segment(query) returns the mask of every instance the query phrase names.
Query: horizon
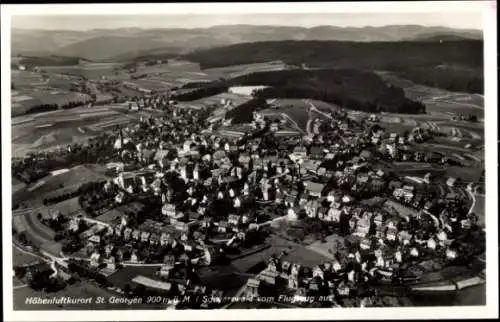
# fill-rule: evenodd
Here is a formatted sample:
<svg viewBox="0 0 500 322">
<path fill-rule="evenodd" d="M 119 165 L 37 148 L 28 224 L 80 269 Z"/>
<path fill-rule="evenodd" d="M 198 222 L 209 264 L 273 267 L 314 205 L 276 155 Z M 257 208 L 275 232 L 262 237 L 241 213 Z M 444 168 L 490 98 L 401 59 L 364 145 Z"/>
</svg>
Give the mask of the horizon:
<svg viewBox="0 0 500 322">
<path fill-rule="evenodd" d="M 89 31 L 103 29 L 107 30 L 126 29 L 203 29 L 221 26 L 245 26 L 300 27 L 308 29 L 327 26 L 341 28 L 376 28 L 394 26 L 409 26 L 438 27 L 456 29 L 482 31 L 482 16 L 477 13 L 447 12 L 449 13 L 378 13 L 374 14 L 362 13 L 349 13 L 341 14 L 337 13 L 299 14 L 238 14 L 232 15 L 214 14 L 136 15 L 27 15 L 12 15 L 11 29 L 19 30 L 70 31 Z"/>
</svg>

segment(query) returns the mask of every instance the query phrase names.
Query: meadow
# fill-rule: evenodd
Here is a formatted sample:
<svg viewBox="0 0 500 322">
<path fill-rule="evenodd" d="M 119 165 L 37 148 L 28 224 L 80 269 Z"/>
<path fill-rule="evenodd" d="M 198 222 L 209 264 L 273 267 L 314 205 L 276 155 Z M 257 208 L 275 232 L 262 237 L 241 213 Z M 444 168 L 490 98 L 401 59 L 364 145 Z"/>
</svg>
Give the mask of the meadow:
<svg viewBox="0 0 500 322">
<path fill-rule="evenodd" d="M 98 79 L 102 77 L 112 77 L 118 75 L 116 69 L 121 65 L 117 63 L 90 63 L 86 64 L 64 66 L 44 66 L 43 69 L 45 71 L 49 74 L 64 74 L 78 76 L 83 77 L 87 79 Z"/>
<path fill-rule="evenodd" d="M 57 90 L 36 90 L 27 90 L 17 91 L 12 95 L 11 116 L 19 116 L 24 114 L 31 108 L 38 105 L 51 104 L 63 105 L 73 101 L 78 102 L 83 102 L 90 101 L 91 97 L 86 94 L 76 92 Z"/>
</svg>

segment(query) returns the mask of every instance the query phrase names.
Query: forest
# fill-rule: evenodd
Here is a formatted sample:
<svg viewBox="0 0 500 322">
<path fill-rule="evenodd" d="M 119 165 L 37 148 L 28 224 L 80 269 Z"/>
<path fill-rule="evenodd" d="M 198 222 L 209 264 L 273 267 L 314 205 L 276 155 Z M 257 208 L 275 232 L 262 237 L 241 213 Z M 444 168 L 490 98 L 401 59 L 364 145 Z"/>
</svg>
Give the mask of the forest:
<svg viewBox="0 0 500 322">
<path fill-rule="evenodd" d="M 405 97 L 404 92 L 401 88 L 386 84 L 379 76 L 372 72 L 352 69 L 328 69 L 306 70 L 295 69 L 291 70 L 261 72 L 253 73 L 234 78 L 227 82 L 232 86 L 248 86 L 265 85 L 270 87 L 255 91 L 254 95 L 261 100 L 275 98 L 306 98 L 320 100 L 338 105 L 349 109 L 370 112 L 386 112 L 412 114 L 425 113 L 425 107 L 422 103 L 413 101 Z"/>
<path fill-rule="evenodd" d="M 483 71 L 483 42 L 479 40 L 452 40 L 440 42 L 414 41 L 396 42 L 353 42 L 331 41 L 283 41 L 246 43 L 197 51 L 187 54 L 183 58 L 191 61 L 198 62 L 203 69 L 226 66 L 282 60 L 288 65 L 312 68 L 352 68 L 370 70 L 385 70 L 394 72 L 415 82 L 438 87 L 445 89 L 476 93 L 482 93 Z M 444 65 L 453 67 L 439 68 Z"/>
<path fill-rule="evenodd" d="M 57 56 L 54 55 L 46 57 L 21 57 L 20 64 L 24 65 L 29 69 L 30 69 L 36 66 L 60 66 L 79 65 L 80 57 L 73 57 Z"/>
</svg>

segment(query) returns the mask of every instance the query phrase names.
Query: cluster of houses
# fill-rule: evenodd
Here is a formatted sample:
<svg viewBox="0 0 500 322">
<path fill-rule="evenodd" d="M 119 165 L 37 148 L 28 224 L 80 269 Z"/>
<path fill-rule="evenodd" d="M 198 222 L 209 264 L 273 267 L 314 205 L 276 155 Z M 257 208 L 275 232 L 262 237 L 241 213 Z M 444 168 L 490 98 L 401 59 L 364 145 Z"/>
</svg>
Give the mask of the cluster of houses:
<svg viewBox="0 0 500 322">
<path fill-rule="evenodd" d="M 271 125 L 264 117 L 257 115 L 251 126 L 242 129 L 243 134 L 229 138 L 213 128 L 209 132 L 200 131 L 208 124 L 190 110 L 173 107 L 162 119 L 141 119 L 140 124 L 121 130 L 114 146 L 117 153 L 114 162 L 109 164 L 109 169 L 116 172 L 116 177 L 103 187 L 109 191 L 117 191 L 114 199 L 115 205 L 128 204 L 137 194 L 161 201 L 161 220 L 132 227 L 124 214 L 116 225 L 87 218 L 75 218 L 69 222 L 69 230 L 78 231 L 78 220 L 92 220 L 94 225 L 79 236 L 87 241 L 91 266 L 98 266 L 105 262 L 112 271 L 118 262 L 135 263 L 148 262 L 133 247 L 138 242 L 154 247 L 168 246 L 182 250 L 176 258 L 166 254 L 159 275 L 168 276 L 172 261 L 187 261 L 195 265 L 210 265 L 220 254 L 220 249 L 209 244 L 223 244 L 227 247 L 237 247 L 244 242 L 248 235 L 261 228 L 255 209 L 261 204 L 271 204 L 282 207 L 287 220 L 297 221 L 300 213 L 327 223 L 339 223 L 342 218 L 348 218 L 350 235 L 355 241 L 356 249 L 347 254 L 345 260 L 337 260 L 309 269 L 296 264 L 271 260 L 268 267 L 258 278 L 249 280 L 249 293 L 257 292 L 259 280 L 274 285 L 278 279 L 286 280 L 287 288 L 299 294 L 315 291 L 322 285 L 327 285 L 331 291 L 346 295 L 361 281 L 375 275 L 379 271 L 389 276 L 396 272 L 399 264 L 408 259 L 418 259 L 431 251 L 444 251 L 444 257 L 450 259 L 457 257 L 457 252 L 448 239 L 446 229 L 442 222 L 436 223 L 435 232 L 420 234 L 410 230 L 404 219 L 397 220 L 385 211 L 360 207 L 355 204 L 357 194 L 362 190 L 376 196 L 389 191 L 395 199 L 407 204 L 415 201 L 416 193 L 413 186 L 394 183 L 380 168 L 372 170 L 369 165 L 374 156 L 368 145 L 378 146 L 394 159 L 404 154 L 405 143 L 423 139 L 421 131 L 416 130 L 406 137 L 391 134 L 387 140 L 378 131 L 369 136 L 349 135 L 341 140 L 328 134 L 318 134 L 313 139 L 282 136 L 269 144 L 259 133 Z M 103 251 L 99 246 L 106 235 L 118 238 L 130 246 L 130 258 L 112 244 L 106 244 Z M 414 220 L 431 217 L 432 201 L 428 201 Z M 138 104 L 166 104 L 166 99 L 158 98 L 146 101 L 142 97 Z M 346 132 L 353 129 L 349 122 L 341 122 L 337 125 L 332 123 L 336 129 Z M 415 154 L 413 159 L 430 160 L 431 155 Z M 360 270 L 351 269 L 350 263 L 359 263 Z M 456 183 L 451 179 L 446 183 L 451 187 Z M 326 166 L 324 162 L 330 162 L 334 167 Z M 453 218 L 451 213 L 442 218 Z M 331 187 L 332 180 L 338 188 Z M 430 176 L 422 180 L 430 182 Z M 277 214 L 271 214 L 271 221 Z"/>
</svg>

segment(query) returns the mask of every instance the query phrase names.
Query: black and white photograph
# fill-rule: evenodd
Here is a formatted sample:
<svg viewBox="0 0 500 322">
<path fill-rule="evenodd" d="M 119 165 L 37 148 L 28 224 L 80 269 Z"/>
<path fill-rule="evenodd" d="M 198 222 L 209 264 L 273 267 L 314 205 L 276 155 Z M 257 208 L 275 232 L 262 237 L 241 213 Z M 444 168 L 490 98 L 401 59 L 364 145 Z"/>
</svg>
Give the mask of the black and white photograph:
<svg viewBox="0 0 500 322">
<path fill-rule="evenodd" d="M 162 319 L 210 318 L 205 311 L 236 319 L 302 317 L 344 318 L 351 313 L 374 319 L 372 308 L 384 308 L 380 316 L 410 318 L 431 313 L 498 317 L 497 162 L 496 45 L 496 1 L 459 2 L 400 3 L 360 4 L 353 3 L 287 4 L 271 3 L 235 4 L 75 5 L 2 6 L 2 161 L 4 280 L 4 306 L 14 321 L 40 316 L 40 320 L 136 318 L 126 311 L 140 311 Z"/>
</svg>

